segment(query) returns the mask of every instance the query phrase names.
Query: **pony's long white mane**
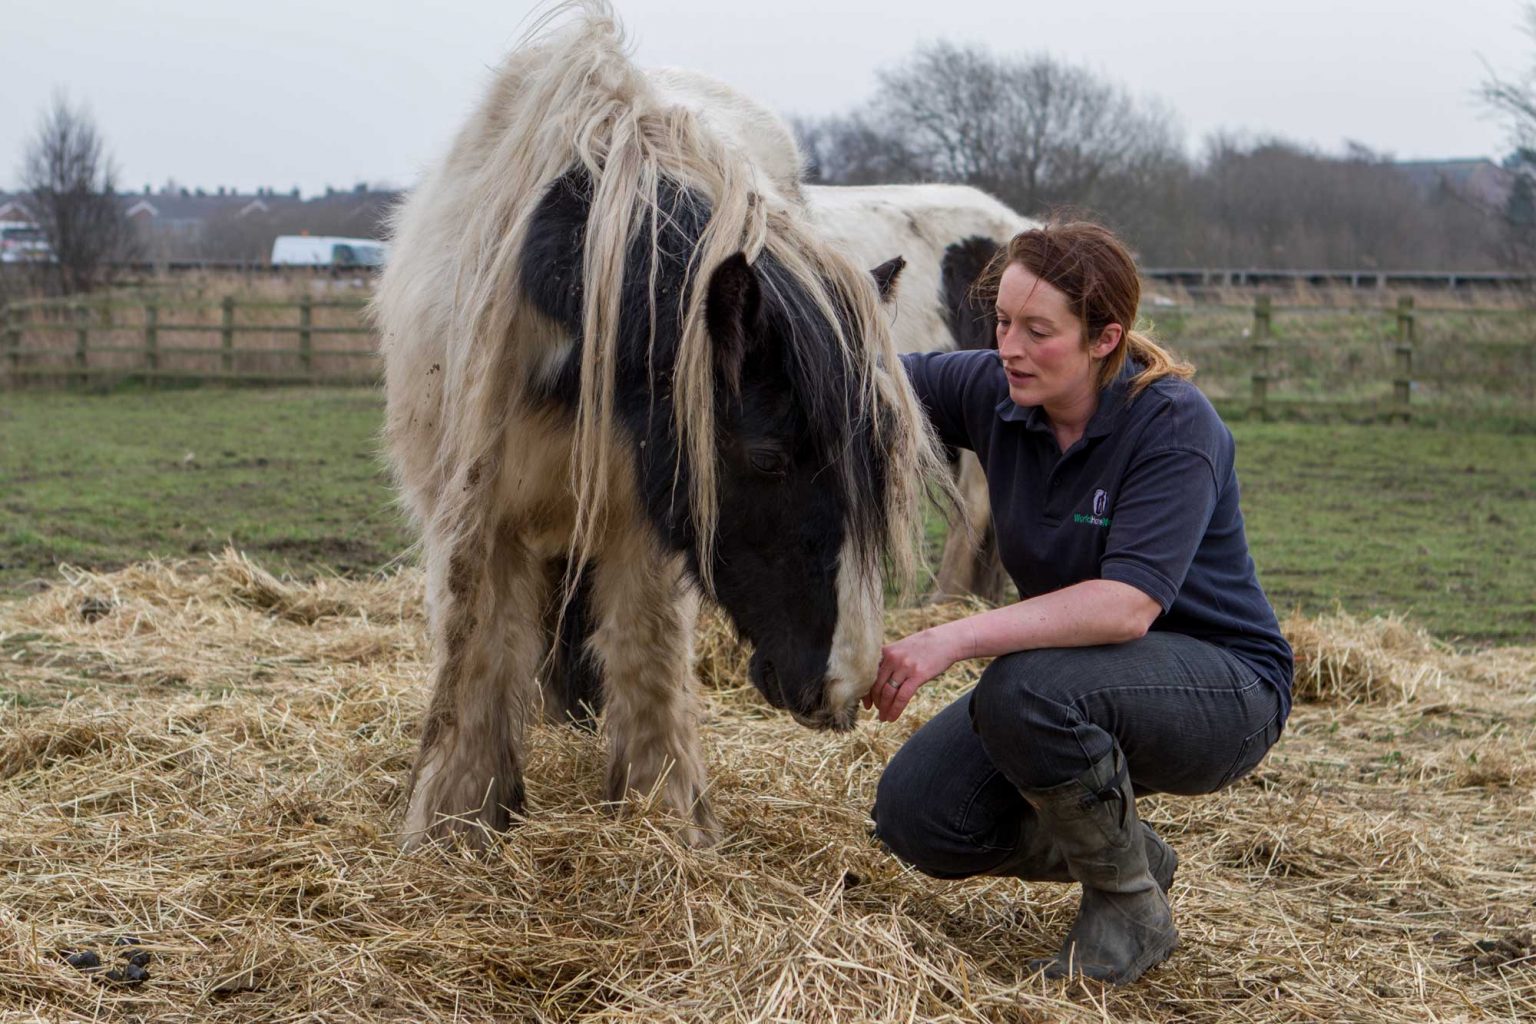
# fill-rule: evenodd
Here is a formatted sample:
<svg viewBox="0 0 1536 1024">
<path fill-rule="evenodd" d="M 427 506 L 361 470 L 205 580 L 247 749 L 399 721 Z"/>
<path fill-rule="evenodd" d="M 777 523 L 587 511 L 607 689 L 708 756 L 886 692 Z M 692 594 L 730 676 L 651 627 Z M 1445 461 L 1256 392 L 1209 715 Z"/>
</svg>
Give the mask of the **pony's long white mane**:
<svg viewBox="0 0 1536 1024">
<path fill-rule="evenodd" d="M 705 282 L 724 259 L 741 250 L 752 261 L 769 252 L 808 295 L 835 333 L 860 389 L 854 414 L 877 430 L 891 460 L 888 518 L 897 568 L 912 569 L 924 482 L 942 479 L 941 462 L 914 397 L 897 370 L 889 331 L 868 274 L 814 236 L 793 188 L 786 196 L 744 152 L 685 106 L 666 100 L 628 56 L 624 34 L 606 0 L 571 0 L 546 10 L 498 70 L 489 93 L 423 191 L 424 201 L 407 204 L 396 221 L 395 250 L 444 245 L 455 292 L 423 301 L 449 327 L 439 461 L 453 481 L 437 521 L 463 528 L 485 510 L 471 508 L 475 483 L 496 471 L 511 406 L 562 344 L 523 296 L 519 265 L 532 215 L 550 183 L 573 168 L 584 169 L 594 185 L 584 259 L 584 317 L 571 481 L 578 511 L 571 551 L 577 564 L 586 558 L 605 518 L 616 448 L 615 368 L 618 361 L 620 298 L 630 240 L 652 223 L 663 179 L 696 191 L 710 202 L 710 218 L 692 258 L 673 389 L 676 425 L 690 469 L 691 509 L 706 586 L 718 514 L 712 346 L 704 323 Z M 403 292 L 414 285 L 397 277 L 388 287 Z"/>
</svg>

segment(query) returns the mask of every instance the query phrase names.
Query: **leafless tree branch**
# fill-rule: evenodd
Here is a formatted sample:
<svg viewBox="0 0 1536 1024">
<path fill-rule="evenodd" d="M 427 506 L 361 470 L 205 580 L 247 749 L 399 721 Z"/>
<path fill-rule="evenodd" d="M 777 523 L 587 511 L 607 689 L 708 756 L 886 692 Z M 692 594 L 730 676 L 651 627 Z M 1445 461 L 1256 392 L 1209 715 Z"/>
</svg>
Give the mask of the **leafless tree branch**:
<svg viewBox="0 0 1536 1024">
<path fill-rule="evenodd" d="M 111 262 L 131 258 L 135 235 L 116 195 L 117 169 L 89 112 L 72 105 L 63 93 L 56 93 L 40 120 L 24 158 L 22 178 L 34 216 L 49 243 L 56 261 L 53 265 L 59 287 L 66 293 L 87 291 L 103 281 Z"/>
</svg>

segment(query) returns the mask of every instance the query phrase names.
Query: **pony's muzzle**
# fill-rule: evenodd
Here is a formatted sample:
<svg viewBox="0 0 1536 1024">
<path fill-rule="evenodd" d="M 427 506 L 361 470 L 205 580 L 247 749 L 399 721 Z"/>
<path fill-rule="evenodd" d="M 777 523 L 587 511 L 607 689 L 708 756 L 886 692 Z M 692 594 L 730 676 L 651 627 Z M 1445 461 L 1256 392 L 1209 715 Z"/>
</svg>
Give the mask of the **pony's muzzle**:
<svg viewBox="0 0 1536 1024">
<path fill-rule="evenodd" d="M 853 728 L 857 720 L 857 702 L 841 708 L 825 708 L 813 715 L 805 715 L 792 710 L 791 715 L 801 725 L 814 730 L 822 731 L 845 732 Z"/>
<path fill-rule="evenodd" d="M 796 679 L 788 686 L 778 665 L 760 651 L 755 652 L 749 664 L 749 676 L 755 686 L 772 707 L 787 711 L 802 726 L 818 730 L 845 731 L 852 728 L 857 718 L 857 702 L 853 701 L 844 706 L 834 707 L 827 704 L 828 685 L 824 674 L 818 674 L 816 678 Z"/>
</svg>

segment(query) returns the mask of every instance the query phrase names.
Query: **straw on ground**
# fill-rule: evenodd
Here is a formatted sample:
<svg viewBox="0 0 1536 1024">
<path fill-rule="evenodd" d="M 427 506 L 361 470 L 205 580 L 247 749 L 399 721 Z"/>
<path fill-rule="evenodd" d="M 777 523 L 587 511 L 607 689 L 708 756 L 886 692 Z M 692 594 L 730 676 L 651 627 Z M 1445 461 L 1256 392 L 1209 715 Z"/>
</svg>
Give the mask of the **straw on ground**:
<svg viewBox="0 0 1536 1024">
<path fill-rule="evenodd" d="M 717 622 L 700 639 L 713 793 L 728 838 L 712 851 L 682 849 L 656 813 L 618 820 L 596 804 L 604 755 L 596 735 L 540 728 L 529 773 L 530 817 L 488 854 L 399 855 L 393 840 L 425 688 L 419 577 L 291 584 L 230 553 L 205 562 L 143 565 L 105 576 L 73 571 L 55 588 L 0 610 L 0 1017 L 19 1020 L 291 1021 L 608 1020 L 749 1021 L 1501 1021 L 1535 1017 L 1536 649 L 1452 650 L 1399 621 L 1291 620 L 1302 696 L 1284 739 L 1254 777 L 1215 797 L 1147 799 L 1144 811 L 1184 858 L 1172 895 L 1184 942 L 1171 961 L 1128 990 L 1085 988 L 1029 977 L 1023 965 L 1054 948 L 1076 907 L 1070 887 L 995 879 L 943 884 L 909 872 L 870 841 L 866 813 L 882 765 L 916 726 L 975 679 L 964 667 L 927 689 L 895 726 L 864 722 L 850 735 L 810 734 L 765 706 L 746 682 L 739 650 Z M 149 980 L 132 988 L 106 984 L 66 963 L 57 951 L 103 950 L 127 933 L 150 950 Z M 892 634 L 964 610 L 953 606 L 893 612 Z"/>
</svg>

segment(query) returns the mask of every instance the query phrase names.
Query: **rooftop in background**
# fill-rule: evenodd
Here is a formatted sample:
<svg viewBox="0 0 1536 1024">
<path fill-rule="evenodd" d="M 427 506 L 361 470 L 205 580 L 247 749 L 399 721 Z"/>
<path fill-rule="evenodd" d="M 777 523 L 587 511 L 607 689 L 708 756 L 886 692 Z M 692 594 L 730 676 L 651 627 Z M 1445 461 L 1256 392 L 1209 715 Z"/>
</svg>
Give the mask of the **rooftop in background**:
<svg viewBox="0 0 1536 1024">
<path fill-rule="evenodd" d="M 140 257 L 151 262 L 184 261 L 236 261 L 259 264 L 269 258 L 274 238 L 280 235 L 340 236 L 381 239 L 386 215 L 400 193 L 393 190 L 374 190 L 361 185 L 349 190 L 333 190 L 305 199 L 292 190 L 259 189 L 253 192 L 175 188 L 117 194 L 124 212 L 138 227 Z M 34 222 L 26 194 L 0 192 L 0 222 Z"/>
<path fill-rule="evenodd" d="M 285 192 L 267 188 L 245 193 L 221 187 L 214 189 L 175 187 L 118 193 L 128 215 L 143 223 L 152 222 L 158 225 L 191 225 L 222 215 L 244 216 L 260 213 L 389 205 L 398 195 L 398 190 L 368 188 L 362 184 L 346 190 L 327 189 L 325 193 L 303 198 L 296 188 Z M 0 220 L 29 220 L 26 193 L 0 190 Z"/>
</svg>

